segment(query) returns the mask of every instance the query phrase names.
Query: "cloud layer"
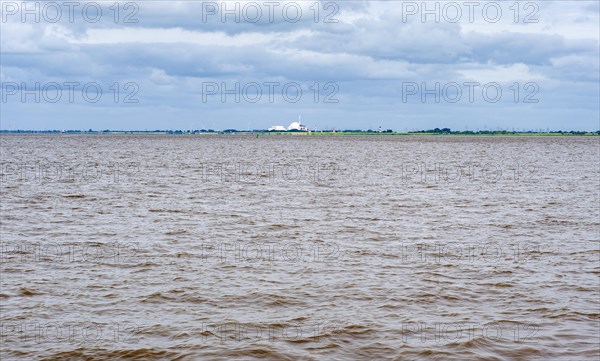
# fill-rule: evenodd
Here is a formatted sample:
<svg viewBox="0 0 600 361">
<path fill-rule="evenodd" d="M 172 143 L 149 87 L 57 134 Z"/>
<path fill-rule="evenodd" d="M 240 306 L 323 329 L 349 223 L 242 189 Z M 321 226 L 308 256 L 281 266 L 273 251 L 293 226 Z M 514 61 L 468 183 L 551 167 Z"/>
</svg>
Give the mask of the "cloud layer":
<svg viewBox="0 0 600 361">
<path fill-rule="evenodd" d="M 62 3 L 28 2 L 26 13 L 20 2 L 2 2 L 1 32 L 2 129 L 128 129 L 251 128 L 260 129 L 297 119 L 299 114 L 311 128 L 363 129 L 380 127 L 405 130 L 444 126 L 459 129 L 599 129 L 599 7 L 596 1 L 506 2 L 481 2 L 475 8 L 467 2 L 428 2 L 425 9 L 420 1 L 296 1 L 180 2 L 147 1 L 119 3 L 119 11 L 110 3 L 83 2 L 72 10 Z"/>
</svg>

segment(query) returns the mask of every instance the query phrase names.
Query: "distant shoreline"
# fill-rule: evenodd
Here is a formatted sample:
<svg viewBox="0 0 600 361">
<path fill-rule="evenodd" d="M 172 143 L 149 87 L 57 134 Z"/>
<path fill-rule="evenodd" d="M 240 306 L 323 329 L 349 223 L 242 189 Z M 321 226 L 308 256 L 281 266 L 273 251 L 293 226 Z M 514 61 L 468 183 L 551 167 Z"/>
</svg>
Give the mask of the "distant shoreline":
<svg viewBox="0 0 600 361">
<path fill-rule="evenodd" d="M 600 136 L 600 131 L 591 132 L 587 131 L 561 131 L 539 132 L 477 131 L 479 132 L 433 132 L 427 131 L 405 132 L 347 131 L 312 131 L 308 132 L 288 131 L 264 131 L 260 130 L 250 131 L 179 131 L 162 130 L 150 131 L 131 130 L 125 131 L 108 130 L 102 131 L 82 131 L 70 130 L 66 131 L 50 130 L 46 131 L 30 130 L 0 130 L 0 135 L 52 134 L 63 135 L 114 135 L 118 134 L 137 135 L 167 135 L 190 136 L 219 135 L 256 135 L 257 137 L 266 136 L 388 136 L 450 136 L 452 137 L 461 136 L 549 136 L 557 137 L 574 136 Z"/>
</svg>

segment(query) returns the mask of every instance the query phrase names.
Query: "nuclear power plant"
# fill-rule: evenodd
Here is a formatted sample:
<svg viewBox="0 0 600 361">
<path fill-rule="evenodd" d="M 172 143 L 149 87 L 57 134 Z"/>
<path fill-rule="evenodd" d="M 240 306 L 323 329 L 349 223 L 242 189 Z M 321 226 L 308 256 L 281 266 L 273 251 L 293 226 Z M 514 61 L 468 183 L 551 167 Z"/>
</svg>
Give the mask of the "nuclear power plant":
<svg viewBox="0 0 600 361">
<path fill-rule="evenodd" d="M 296 122 L 292 122 L 287 128 L 285 126 L 279 125 L 275 125 L 269 128 L 268 131 L 308 131 L 307 127 L 301 123 L 301 117 L 298 118 L 300 119 Z"/>
</svg>

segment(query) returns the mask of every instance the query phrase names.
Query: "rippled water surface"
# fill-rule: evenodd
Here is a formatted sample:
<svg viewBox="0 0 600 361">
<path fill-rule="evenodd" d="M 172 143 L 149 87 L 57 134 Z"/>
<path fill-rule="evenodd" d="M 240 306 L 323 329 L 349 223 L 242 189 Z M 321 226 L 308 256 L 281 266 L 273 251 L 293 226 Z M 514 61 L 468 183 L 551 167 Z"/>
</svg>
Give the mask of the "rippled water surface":
<svg viewBox="0 0 600 361">
<path fill-rule="evenodd" d="M 2 172 L 1 195 L 1 359 L 6 360 L 36 359 L 287 360 L 469 360 L 591 360 L 599 357 L 600 288 L 599 213 L 599 137 L 425 137 L 383 136 L 363 137 L 212 135 L 179 136 L 157 135 L 56 135 L 1 135 Z"/>
</svg>

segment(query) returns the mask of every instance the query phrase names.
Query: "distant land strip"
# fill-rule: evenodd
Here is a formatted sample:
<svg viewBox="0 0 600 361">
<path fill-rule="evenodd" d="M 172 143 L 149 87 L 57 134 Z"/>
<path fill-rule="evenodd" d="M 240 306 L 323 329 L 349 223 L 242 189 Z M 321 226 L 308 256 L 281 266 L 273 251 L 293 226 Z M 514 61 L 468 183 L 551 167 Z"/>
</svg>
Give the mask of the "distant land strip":
<svg viewBox="0 0 600 361">
<path fill-rule="evenodd" d="M 568 131 L 560 130 L 536 130 L 520 131 L 498 130 L 454 131 L 449 128 L 434 128 L 436 129 L 399 132 L 390 129 L 386 130 L 334 130 L 336 129 L 301 131 L 296 130 L 284 131 L 252 130 L 238 130 L 234 129 L 216 130 L 210 129 L 188 130 L 97 130 L 90 129 L 83 130 L 0 130 L 0 134 L 115 134 L 159 134 L 182 135 L 207 134 L 255 134 L 258 136 L 262 134 L 267 135 L 310 135 L 319 136 L 323 135 L 332 136 L 373 135 L 384 135 L 388 136 L 395 135 L 411 135 L 415 136 L 424 135 L 449 135 L 484 136 L 596 136 L 600 136 L 600 130 L 594 131 L 590 131 L 572 130 Z"/>
</svg>

